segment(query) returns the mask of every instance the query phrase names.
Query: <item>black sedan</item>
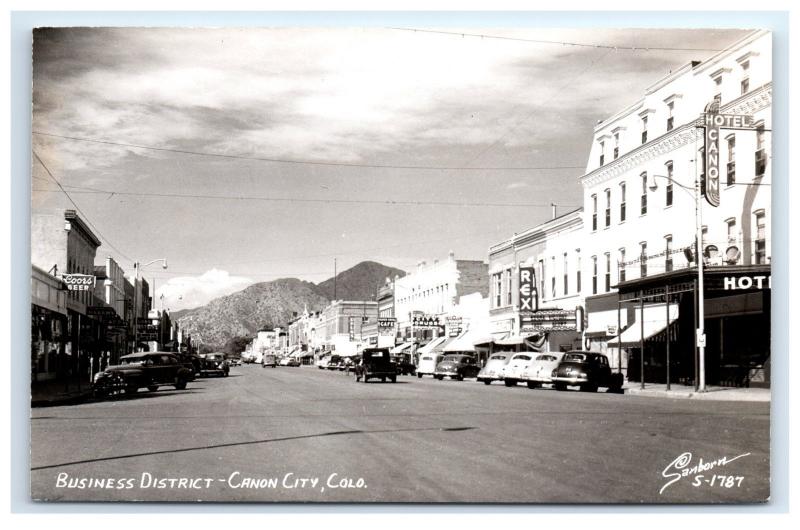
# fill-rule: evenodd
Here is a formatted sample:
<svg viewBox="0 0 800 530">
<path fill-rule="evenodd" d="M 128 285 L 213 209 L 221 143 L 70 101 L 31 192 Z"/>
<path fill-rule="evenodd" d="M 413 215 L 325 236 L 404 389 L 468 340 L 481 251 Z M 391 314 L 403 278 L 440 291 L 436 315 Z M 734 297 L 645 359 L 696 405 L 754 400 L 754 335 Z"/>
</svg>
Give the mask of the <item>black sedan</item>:
<svg viewBox="0 0 800 530">
<path fill-rule="evenodd" d="M 616 374 L 612 375 L 607 357 L 601 353 L 585 351 L 571 351 L 566 353 L 552 374 L 552 381 L 556 390 L 566 390 L 568 386 L 579 386 L 582 391 L 595 392 L 601 387 L 606 387 L 613 392 L 617 392 L 621 387 L 621 378 Z"/>
<path fill-rule="evenodd" d="M 460 381 L 466 378 L 471 378 L 476 377 L 480 370 L 480 368 L 475 358 L 469 355 L 458 354 L 460 355 L 445 355 L 436 367 L 434 373 L 434 377 L 439 380 L 449 377 Z"/>
</svg>

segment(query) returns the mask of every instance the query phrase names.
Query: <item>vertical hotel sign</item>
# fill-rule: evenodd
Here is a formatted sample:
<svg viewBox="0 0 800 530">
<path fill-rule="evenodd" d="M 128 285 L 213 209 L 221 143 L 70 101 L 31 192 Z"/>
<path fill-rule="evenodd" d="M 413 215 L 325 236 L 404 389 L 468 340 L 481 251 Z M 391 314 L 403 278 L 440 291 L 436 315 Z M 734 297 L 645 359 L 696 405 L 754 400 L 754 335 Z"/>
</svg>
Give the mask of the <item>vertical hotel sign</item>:
<svg viewBox="0 0 800 530">
<path fill-rule="evenodd" d="M 748 115 L 720 114 L 718 110 L 718 104 L 712 103 L 707 106 L 701 122 L 705 131 L 704 146 L 704 165 L 705 169 L 702 190 L 707 202 L 716 208 L 720 203 L 720 187 L 719 182 L 720 174 L 719 165 L 720 151 L 719 147 L 720 129 L 753 129 L 752 116 Z"/>
<path fill-rule="evenodd" d="M 536 290 L 536 285 L 535 272 L 533 267 L 519 267 L 519 311 L 536 311 L 538 308 L 538 294 Z"/>
</svg>

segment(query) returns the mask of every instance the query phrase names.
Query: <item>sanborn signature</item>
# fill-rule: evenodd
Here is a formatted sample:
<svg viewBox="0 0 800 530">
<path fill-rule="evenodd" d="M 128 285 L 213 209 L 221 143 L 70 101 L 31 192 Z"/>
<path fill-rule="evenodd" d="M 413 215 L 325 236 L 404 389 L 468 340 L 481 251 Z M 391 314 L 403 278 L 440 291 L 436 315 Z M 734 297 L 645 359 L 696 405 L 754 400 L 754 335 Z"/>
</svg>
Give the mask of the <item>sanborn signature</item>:
<svg viewBox="0 0 800 530">
<path fill-rule="evenodd" d="M 724 457 L 715 460 L 705 461 L 700 457 L 696 464 L 692 465 L 693 456 L 691 452 L 684 452 L 674 460 L 662 471 L 662 475 L 665 479 L 669 479 L 662 487 L 659 492 L 660 495 L 671 485 L 680 480 L 700 473 L 709 471 L 716 468 L 723 467 L 736 460 L 750 455 L 752 453 L 747 453 L 736 456 L 732 458 Z M 705 481 L 713 486 L 718 476 L 714 475 L 710 482 Z M 698 481 L 703 475 L 699 475 L 695 478 L 696 486 L 699 485 Z M 741 484 L 742 477 L 737 477 L 739 484 Z"/>
</svg>

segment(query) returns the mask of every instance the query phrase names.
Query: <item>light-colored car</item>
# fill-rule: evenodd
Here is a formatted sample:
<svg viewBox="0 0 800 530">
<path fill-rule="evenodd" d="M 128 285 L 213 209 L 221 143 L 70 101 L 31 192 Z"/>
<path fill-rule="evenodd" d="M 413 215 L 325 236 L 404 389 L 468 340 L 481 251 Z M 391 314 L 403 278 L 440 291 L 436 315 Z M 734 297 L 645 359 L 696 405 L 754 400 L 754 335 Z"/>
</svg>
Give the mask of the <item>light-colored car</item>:
<svg viewBox="0 0 800 530">
<path fill-rule="evenodd" d="M 534 359 L 522 373 L 521 380 L 527 382 L 528 388 L 537 388 L 544 384 L 552 384 L 552 373 L 557 367 L 563 357 L 564 352 L 544 352 L 534 356 Z"/>
<path fill-rule="evenodd" d="M 530 364 L 533 360 L 533 353 L 529 352 L 523 352 L 514 354 L 506 365 L 503 370 L 503 378 L 505 386 L 516 386 L 521 379 L 524 371 Z"/>
<path fill-rule="evenodd" d="M 331 358 L 331 355 L 326 355 L 322 357 L 316 362 L 316 366 L 320 369 L 326 369 Z"/>
<path fill-rule="evenodd" d="M 490 356 L 482 370 L 478 373 L 477 380 L 487 385 L 491 384 L 491 381 L 502 380 L 503 376 L 503 369 L 510 359 L 513 353 L 507 352 L 500 352 Z"/>
<path fill-rule="evenodd" d="M 280 359 L 279 364 L 281 366 L 288 366 L 291 362 L 292 359 L 289 357 L 287 356 Z"/>
<path fill-rule="evenodd" d="M 434 376 L 436 369 L 436 367 L 442 359 L 442 355 L 430 354 L 423 354 L 420 358 L 416 371 L 417 377 L 420 378 L 424 375 L 429 375 Z"/>
</svg>

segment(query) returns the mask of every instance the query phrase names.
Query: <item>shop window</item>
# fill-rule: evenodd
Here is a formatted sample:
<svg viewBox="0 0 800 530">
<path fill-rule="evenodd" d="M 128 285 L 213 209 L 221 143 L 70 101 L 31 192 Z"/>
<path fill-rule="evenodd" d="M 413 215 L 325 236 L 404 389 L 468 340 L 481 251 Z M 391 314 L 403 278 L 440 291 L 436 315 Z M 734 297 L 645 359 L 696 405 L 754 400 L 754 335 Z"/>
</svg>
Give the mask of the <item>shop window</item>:
<svg viewBox="0 0 800 530">
<path fill-rule="evenodd" d="M 621 198 L 620 209 L 620 222 L 624 222 L 626 219 L 626 183 L 621 181 L 620 186 L 620 194 Z"/>
</svg>

